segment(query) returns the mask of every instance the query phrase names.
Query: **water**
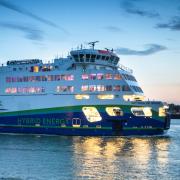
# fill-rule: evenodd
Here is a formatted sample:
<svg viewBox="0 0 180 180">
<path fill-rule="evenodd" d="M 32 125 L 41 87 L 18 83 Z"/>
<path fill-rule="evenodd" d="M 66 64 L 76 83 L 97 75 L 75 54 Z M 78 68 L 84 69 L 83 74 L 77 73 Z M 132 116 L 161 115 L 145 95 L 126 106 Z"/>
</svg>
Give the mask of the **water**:
<svg viewBox="0 0 180 180">
<path fill-rule="evenodd" d="M 113 179 L 117 180 L 122 179 L 152 180 L 161 179 L 180 180 L 180 120 L 173 120 L 172 123 L 171 128 L 166 136 L 142 137 L 76 137 L 54 136 L 19 135 L 0 135 L 0 180 L 47 180 L 96 179 L 110 180 Z"/>
</svg>

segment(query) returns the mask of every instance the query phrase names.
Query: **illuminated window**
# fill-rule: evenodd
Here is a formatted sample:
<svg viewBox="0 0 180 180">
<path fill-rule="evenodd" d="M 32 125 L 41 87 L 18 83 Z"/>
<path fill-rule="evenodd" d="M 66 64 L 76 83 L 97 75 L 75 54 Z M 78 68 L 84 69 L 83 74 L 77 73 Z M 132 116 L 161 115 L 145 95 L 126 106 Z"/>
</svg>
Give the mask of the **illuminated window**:
<svg viewBox="0 0 180 180">
<path fill-rule="evenodd" d="M 85 115 L 87 120 L 90 122 L 97 122 L 102 120 L 102 118 L 99 113 L 97 109 L 94 107 L 83 107 L 82 110 Z"/>
<path fill-rule="evenodd" d="M 69 81 L 75 80 L 74 79 L 74 75 L 64 75 L 64 80 Z M 63 79 L 63 78 L 62 77 L 62 79 Z"/>
<path fill-rule="evenodd" d="M 106 113 L 107 111 L 108 115 L 113 116 L 123 116 L 123 110 L 122 112 L 121 108 L 117 107 L 106 107 Z"/>
<path fill-rule="evenodd" d="M 93 92 L 96 91 L 96 85 L 90 85 L 89 87 L 89 91 Z"/>
<path fill-rule="evenodd" d="M 99 74 L 101 73 L 97 74 L 97 78 L 98 80 L 102 80 L 103 78 L 103 74 Z"/>
<path fill-rule="evenodd" d="M 82 99 L 89 99 L 90 98 L 89 95 L 83 94 L 77 94 L 76 96 L 75 94 L 75 99 L 81 100 Z"/>
<path fill-rule="evenodd" d="M 88 85 L 82 85 L 81 87 L 81 91 L 84 91 L 82 92 L 87 91 L 88 91 Z"/>
<path fill-rule="evenodd" d="M 123 95 L 124 100 L 127 101 L 143 101 L 145 97 L 140 95 Z"/>
<path fill-rule="evenodd" d="M 162 107 L 160 107 L 159 110 L 159 116 L 161 117 L 165 117 L 166 115 L 166 110 L 169 108 L 167 107 L 168 108 Z"/>
<path fill-rule="evenodd" d="M 136 116 L 146 116 L 151 117 L 152 116 L 152 112 L 150 107 L 133 107 L 132 109 L 131 107 L 131 112 Z"/>
<path fill-rule="evenodd" d="M 88 78 L 88 74 L 82 74 L 82 78 L 83 80 L 87 80 Z"/>
<path fill-rule="evenodd" d="M 103 85 L 97 85 L 97 91 L 105 91 L 105 86 Z"/>
<path fill-rule="evenodd" d="M 34 66 L 33 68 L 33 72 L 39 72 L 39 66 Z"/>
<path fill-rule="evenodd" d="M 122 78 L 120 74 L 115 74 L 114 77 L 115 80 L 121 80 Z"/>
<path fill-rule="evenodd" d="M 114 95 L 108 94 L 101 94 L 96 96 L 98 97 L 96 98 L 101 99 L 114 99 Z"/>
<path fill-rule="evenodd" d="M 112 74 L 105 74 L 106 79 L 112 79 Z"/>
</svg>

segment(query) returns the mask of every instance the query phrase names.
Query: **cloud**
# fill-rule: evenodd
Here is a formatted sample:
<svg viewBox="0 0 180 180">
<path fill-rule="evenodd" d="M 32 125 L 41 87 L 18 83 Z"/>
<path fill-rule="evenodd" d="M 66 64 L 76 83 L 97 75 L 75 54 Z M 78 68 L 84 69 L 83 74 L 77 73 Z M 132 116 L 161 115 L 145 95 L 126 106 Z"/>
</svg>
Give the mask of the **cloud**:
<svg viewBox="0 0 180 180">
<path fill-rule="evenodd" d="M 132 1 L 128 0 L 125 0 L 127 1 L 123 1 L 121 5 L 122 7 L 127 13 L 140 16 L 142 17 L 155 18 L 159 18 L 160 16 L 160 14 L 154 11 L 153 12 L 140 9 L 141 8 L 134 7 L 136 6 L 132 3 L 137 1 L 134 1 L 130 0 Z"/>
<path fill-rule="evenodd" d="M 120 27 L 114 26 L 105 26 L 107 27 L 103 27 L 107 30 L 113 32 L 122 32 L 122 29 L 118 28 Z"/>
<path fill-rule="evenodd" d="M 180 17 L 176 16 L 174 17 L 167 23 L 160 23 L 156 25 L 156 28 L 165 28 L 163 29 L 167 28 L 165 29 L 175 30 L 179 31 L 180 29 Z"/>
<path fill-rule="evenodd" d="M 38 16 L 23 8 L 17 6 L 7 1 L 1 0 L 0 1 L 0 6 L 2 6 L 11 10 L 15 11 L 19 13 L 30 17 L 45 24 L 50 26 L 55 27 L 57 28 L 58 26 L 54 23 L 50 21 Z"/>
<path fill-rule="evenodd" d="M 144 50 L 134 50 L 127 48 L 118 48 L 115 50 L 117 54 L 126 55 L 134 55 L 145 56 L 153 54 L 163 50 L 165 50 L 168 48 L 166 47 L 161 45 L 155 44 L 149 44 L 145 46 L 148 47 Z"/>
<path fill-rule="evenodd" d="M 26 25 L 20 25 L 19 23 L 19 25 L 16 23 L 17 24 L 13 23 L 8 23 L 0 22 L 0 27 L 2 28 L 14 30 L 19 31 L 25 33 L 25 37 L 28 39 L 38 41 L 42 41 L 43 39 L 43 33 L 42 31 L 35 28 L 32 28 L 32 26 L 30 27 Z"/>
</svg>

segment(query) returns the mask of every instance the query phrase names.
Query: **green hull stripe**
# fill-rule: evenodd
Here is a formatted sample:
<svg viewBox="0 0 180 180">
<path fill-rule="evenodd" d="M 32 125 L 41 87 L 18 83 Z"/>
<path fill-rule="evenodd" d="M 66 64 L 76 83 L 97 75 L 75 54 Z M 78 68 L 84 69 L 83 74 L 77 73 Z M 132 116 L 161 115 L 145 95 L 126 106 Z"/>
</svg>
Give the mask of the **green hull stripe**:
<svg viewBox="0 0 180 180">
<path fill-rule="evenodd" d="M 112 128 L 110 127 L 100 127 L 102 128 L 98 127 L 100 128 L 94 127 L 77 127 L 67 126 L 63 127 L 57 126 L 38 126 L 22 125 L 0 125 L 2 127 L 10 127 L 25 128 L 51 128 L 66 129 L 88 129 L 103 130 L 112 130 Z M 162 128 L 136 128 L 124 127 L 123 130 L 165 130 Z"/>
</svg>

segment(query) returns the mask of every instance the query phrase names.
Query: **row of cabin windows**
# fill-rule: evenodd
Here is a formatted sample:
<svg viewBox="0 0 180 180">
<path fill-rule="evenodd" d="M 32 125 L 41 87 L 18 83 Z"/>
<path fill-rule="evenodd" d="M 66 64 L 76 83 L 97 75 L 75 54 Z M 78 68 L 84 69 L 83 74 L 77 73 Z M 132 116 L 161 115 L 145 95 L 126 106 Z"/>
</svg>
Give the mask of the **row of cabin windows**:
<svg viewBox="0 0 180 180">
<path fill-rule="evenodd" d="M 95 79 L 99 80 L 106 79 L 110 79 L 121 80 L 122 78 L 120 74 L 111 74 L 109 73 L 105 74 L 100 73 L 96 74 L 82 74 L 82 79 L 85 80 L 89 80 L 87 79 L 93 80 L 97 80 Z"/>
<path fill-rule="evenodd" d="M 17 93 L 24 94 L 29 94 L 44 93 L 45 92 L 45 88 L 43 87 L 17 87 L 19 88 L 15 87 L 10 87 L 12 88 L 6 88 L 5 91 L 6 94 L 19 94 Z"/>
<path fill-rule="evenodd" d="M 137 81 L 134 76 L 126 74 L 122 74 L 122 75 L 126 81 L 127 80 L 138 82 Z"/>
<path fill-rule="evenodd" d="M 68 74 L 64 75 L 54 75 L 38 76 L 31 76 L 15 77 L 6 77 L 6 81 L 7 83 L 18 82 L 32 82 L 47 81 L 58 81 L 63 80 L 70 81 L 74 80 L 74 75 Z"/>
<path fill-rule="evenodd" d="M 125 86 L 115 85 L 113 86 L 109 85 L 103 86 L 105 85 L 84 85 L 81 87 L 81 91 L 84 92 L 88 92 L 86 91 L 92 92 L 99 91 L 97 92 L 110 91 L 130 91 L 130 90 L 129 86 L 123 85 Z M 24 93 L 41 93 L 45 92 L 45 88 L 43 87 L 9 87 L 5 89 L 5 93 L 9 94 Z M 56 88 L 56 92 L 58 93 L 67 92 L 71 93 L 74 92 L 74 86 L 57 86 Z"/>
<path fill-rule="evenodd" d="M 113 85 L 115 86 L 109 85 L 82 85 L 81 87 L 81 91 L 84 92 L 91 91 L 89 92 L 93 92 L 97 91 L 99 92 L 106 91 L 130 91 L 130 90 L 129 86 L 125 85 L 122 86 L 118 85 Z"/>
<path fill-rule="evenodd" d="M 74 58 L 76 62 L 95 62 L 95 60 L 100 60 L 107 61 L 111 63 L 114 62 L 112 63 L 117 64 L 119 60 L 119 57 L 113 56 L 96 55 L 94 54 L 77 54 L 72 56 L 74 57 Z"/>
<path fill-rule="evenodd" d="M 135 92 L 139 92 L 143 93 L 143 91 L 140 87 L 136 86 L 130 86 Z"/>
</svg>

